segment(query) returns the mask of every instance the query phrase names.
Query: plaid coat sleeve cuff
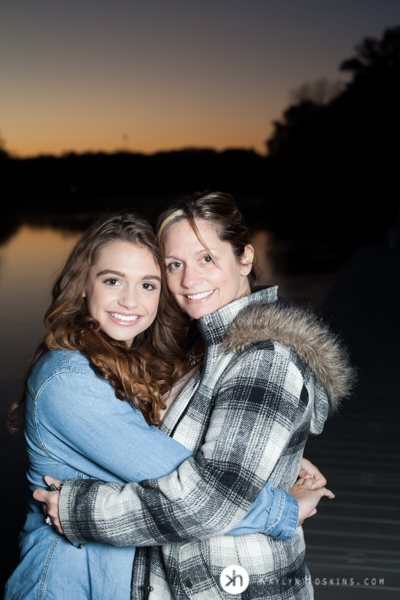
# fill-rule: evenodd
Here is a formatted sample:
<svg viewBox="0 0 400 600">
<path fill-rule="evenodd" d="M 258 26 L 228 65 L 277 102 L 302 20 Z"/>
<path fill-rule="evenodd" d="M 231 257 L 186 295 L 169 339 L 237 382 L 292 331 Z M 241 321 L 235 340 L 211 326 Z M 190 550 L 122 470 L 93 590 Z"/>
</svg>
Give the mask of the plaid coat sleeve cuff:
<svg viewBox="0 0 400 600">
<path fill-rule="evenodd" d="M 104 485 L 103 482 L 91 479 L 74 479 L 64 481 L 59 500 L 59 516 L 64 533 L 68 540 L 74 545 L 79 545 L 83 543 L 98 541 L 98 534 L 97 527 L 94 523 L 93 517 L 99 485 Z M 79 518 L 74 519 L 75 514 L 74 509 L 76 504 L 79 504 Z M 121 487 L 123 484 L 107 484 L 107 486 L 112 486 Z"/>
</svg>

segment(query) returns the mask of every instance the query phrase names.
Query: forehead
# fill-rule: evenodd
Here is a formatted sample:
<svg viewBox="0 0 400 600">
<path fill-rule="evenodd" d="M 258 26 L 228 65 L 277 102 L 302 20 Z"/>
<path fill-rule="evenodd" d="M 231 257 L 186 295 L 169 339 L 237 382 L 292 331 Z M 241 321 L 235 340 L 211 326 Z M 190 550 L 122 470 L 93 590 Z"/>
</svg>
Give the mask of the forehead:
<svg viewBox="0 0 400 600">
<path fill-rule="evenodd" d="M 196 232 L 192 225 L 187 219 L 182 219 L 177 222 L 172 224 L 167 230 L 164 239 L 164 245 L 166 249 L 172 246 L 181 246 L 183 251 L 185 244 L 197 245 L 202 247 L 212 245 L 228 244 L 219 238 L 219 231 L 217 227 L 214 223 L 201 219 L 195 219 L 195 224 L 197 228 Z"/>
<path fill-rule="evenodd" d="M 146 246 L 123 240 L 112 241 L 102 246 L 95 255 L 92 263 L 92 267 L 97 266 L 101 263 L 135 263 L 140 264 L 144 262 L 159 270 L 159 265 L 151 250 Z"/>
</svg>

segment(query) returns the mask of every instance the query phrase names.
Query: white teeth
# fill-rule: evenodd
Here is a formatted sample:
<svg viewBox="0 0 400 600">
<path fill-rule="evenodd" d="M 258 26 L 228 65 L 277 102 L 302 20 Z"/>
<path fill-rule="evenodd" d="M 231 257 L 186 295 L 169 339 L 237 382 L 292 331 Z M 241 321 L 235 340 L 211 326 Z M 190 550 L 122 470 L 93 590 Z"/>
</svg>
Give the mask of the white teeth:
<svg viewBox="0 0 400 600">
<path fill-rule="evenodd" d="M 198 299 L 204 298 L 212 294 L 214 290 L 210 290 L 212 291 L 203 292 L 198 294 L 192 295 L 187 295 L 187 298 L 195 300 Z"/>
<path fill-rule="evenodd" d="M 110 312 L 109 314 L 114 318 L 124 321 L 134 321 L 138 319 L 139 317 L 135 315 L 130 316 L 122 315 L 118 313 L 114 313 Z"/>
</svg>

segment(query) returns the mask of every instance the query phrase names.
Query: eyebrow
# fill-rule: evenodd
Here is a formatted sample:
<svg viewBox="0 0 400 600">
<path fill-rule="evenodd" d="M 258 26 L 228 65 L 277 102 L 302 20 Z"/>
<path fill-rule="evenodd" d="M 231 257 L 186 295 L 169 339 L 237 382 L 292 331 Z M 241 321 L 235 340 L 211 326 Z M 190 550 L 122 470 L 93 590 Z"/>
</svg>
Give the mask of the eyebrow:
<svg viewBox="0 0 400 600">
<path fill-rule="evenodd" d="M 109 274 L 117 275 L 118 276 L 124 278 L 126 277 L 126 274 L 122 272 L 116 270 L 108 269 L 104 269 L 96 274 L 96 277 L 100 277 Z M 151 280 L 155 280 L 159 282 L 161 282 L 161 278 L 158 276 L 149 274 L 143 276 L 142 279 Z"/>
<path fill-rule="evenodd" d="M 183 260 L 178 257 L 179 256 L 172 255 L 168 255 L 170 256 L 165 256 L 165 259 L 175 259 L 180 261 Z M 208 251 L 207 249 L 203 247 L 202 249 L 197 251 L 193 254 L 198 255 L 199 255 L 205 252 L 208 253 Z M 209 252 L 213 254 L 217 251 L 214 249 L 210 248 L 209 251 Z"/>
<path fill-rule="evenodd" d="M 112 274 L 117 275 L 121 277 L 126 277 L 125 273 L 118 271 L 110 269 L 104 269 L 96 274 L 96 277 L 98 277 L 102 276 L 106 274 Z"/>
<path fill-rule="evenodd" d="M 161 283 L 161 277 L 154 275 L 152 275 L 148 274 L 150 275 L 146 275 L 141 279 L 151 280 L 155 280 Z"/>
</svg>

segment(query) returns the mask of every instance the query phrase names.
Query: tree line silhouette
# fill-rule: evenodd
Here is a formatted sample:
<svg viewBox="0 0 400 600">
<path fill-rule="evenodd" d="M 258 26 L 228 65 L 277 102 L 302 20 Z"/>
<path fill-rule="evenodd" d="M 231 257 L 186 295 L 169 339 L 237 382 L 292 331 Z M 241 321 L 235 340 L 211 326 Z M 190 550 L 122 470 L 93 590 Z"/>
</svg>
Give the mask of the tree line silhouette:
<svg viewBox="0 0 400 600">
<path fill-rule="evenodd" d="M 395 221 L 399 202 L 397 173 L 400 155 L 400 26 L 385 30 L 381 39 L 366 38 L 357 46 L 355 55 L 341 63 L 340 70 L 351 77 L 346 85 L 330 84 L 322 79 L 312 85 L 304 84 L 283 114 L 282 120 L 274 123 L 274 131 L 267 142 L 268 156 L 263 156 L 251 150 L 237 149 L 218 152 L 212 149 L 190 149 L 146 155 L 121 152 L 110 154 L 101 153 L 69 154 L 59 158 L 48 156 L 26 159 L 11 158 L 0 142 L 0 164 L 3 172 L 2 183 L 9 205 L 25 212 L 64 213 L 138 204 L 137 208 L 153 216 L 164 207 L 169 198 L 199 189 L 223 189 L 245 199 L 244 209 L 249 221 L 264 221 L 283 235 L 304 235 L 317 237 L 354 235 L 359 240 L 369 240 Z"/>
<path fill-rule="evenodd" d="M 327 227 L 333 232 L 336 226 L 346 230 L 357 228 L 369 231 L 383 227 L 388 220 L 394 220 L 399 203 L 397 174 L 399 161 L 400 115 L 400 26 L 385 30 L 381 40 L 367 38 L 357 47 L 355 56 L 342 62 L 339 69 L 351 75 L 350 81 L 342 91 L 326 103 L 307 98 L 289 107 L 284 113 L 282 122 L 277 122 L 271 139 L 267 142 L 270 158 L 274 160 L 281 179 L 280 190 L 285 199 L 292 194 L 299 200 L 291 203 L 295 214 L 300 219 L 306 202 L 309 211 L 314 210 L 323 214 Z"/>
</svg>

